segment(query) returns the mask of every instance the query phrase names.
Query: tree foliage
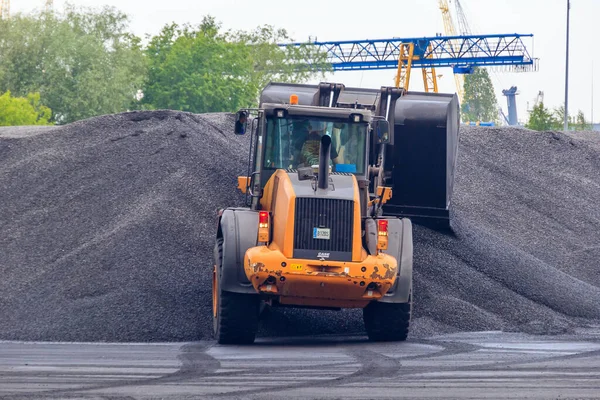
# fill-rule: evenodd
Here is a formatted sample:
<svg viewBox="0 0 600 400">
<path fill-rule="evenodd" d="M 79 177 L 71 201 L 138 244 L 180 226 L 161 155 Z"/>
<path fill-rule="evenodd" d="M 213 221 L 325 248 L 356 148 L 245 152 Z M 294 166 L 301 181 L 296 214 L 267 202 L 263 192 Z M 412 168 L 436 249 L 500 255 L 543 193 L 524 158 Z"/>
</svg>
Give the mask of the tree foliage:
<svg viewBox="0 0 600 400">
<path fill-rule="evenodd" d="M 591 130 L 592 128 L 591 124 L 588 124 L 586 120 L 585 115 L 582 110 L 579 110 L 576 117 L 575 118 L 574 128 L 577 130 Z"/>
<path fill-rule="evenodd" d="M 565 107 L 564 103 L 558 107 L 554 107 L 553 114 L 555 118 L 555 123 L 553 127 L 552 128 L 556 130 L 562 130 L 564 127 Z M 569 126 L 571 126 L 573 122 L 572 116 L 570 114 L 567 119 L 567 122 Z"/>
<path fill-rule="evenodd" d="M 267 25 L 250 32 L 236 31 L 221 32 L 221 26 L 211 17 L 205 17 L 198 27 L 171 25 L 165 26 L 159 35 L 152 37 L 146 51 L 148 59 L 149 70 L 142 103 L 152 108 L 166 108 L 201 113 L 206 112 L 233 111 L 239 108 L 256 105 L 259 91 L 271 80 L 287 82 L 301 82 L 323 73 L 311 68 L 310 65 L 320 64 L 321 70 L 325 69 L 325 55 L 317 53 L 310 46 L 280 48 L 276 43 L 290 39 L 285 31 Z"/>
<path fill-rule="evenodd" d="M 54 111 L 53 119 L 61 124 L 96 115 L 119 112 L 127 109 L 133 102 L 135 93 L 140 89 L 145 75 L 145 65 L 139 38 L 127 33 L 128 17 L 112 8 L 106 7 L 98 11 L 68 6 L 62 14 L 44 13 L 25 15 L 17 15 L 8 20 L 0 21 L 0 92 L 9 90 L 18 96 L 25 96 L 31 92 L 39 92 L 43 103 Z"/>
<path fill-rule="evenodd" d="M 326 61 L 327 55 L 323 52 L 319 52 L 317 48 L 309 45 L 280 47 L 276 44 L 293 41 L 284 29 L 277 29 L 270 25 L 266 25 L 249 32 L 240 31 L 228 32 L 225 36 L 229 41 L 241 44 L 249 51 L 251 66 L 250 80 L 258 85 L 261 89 L 271 81 L 294 83 L 304 82 L 318 76 L 324 76 L 325 72 L 332 70 L 331 66 Z"/>
<path fill-rule="evenodd" d="M 559 119 L 556 117 L 556 113 L 553 113 L 545 107 L 543 102 L 539 102 L 533 109 L 530 115 L 529 120 L 526 126 L 529 129 L 540 131 L 544 131 L 548 130 L 555 129 L 559 123 Z"/>
<path fill-rule="evenodd" d="M 585 115 L 582 110 L 578 110 L 577 116 L 569 115 L 568 118 L 568 123 L 569 129 L 580 130 L 584 130 L 591 129 L 591 125 L 586 122 Z M 563 104 L 553 110 L 557 120 L 556 126 L 554 128 L 561 131 L 564 127 L 565 105 Z"/>
<path fill-rule="evenodd" d="M 529 121 L 526 125 L 527 128 L 540 131 L 551 130 L 563 130 L 564 126 L 565 107 L 564 104 L 551 110 L 546 109 L 542 102 L 534 107 L 529 117 Z M 579 110 L 576 116 L 568 115 L 568 123 L 569 129 L 580 130 L 586 130 L 591 129 L 591 125 L 587 123 L 583 111 Z"/>
<path fill-rule="evenodd" d="M 474 72 L 465 76 L 464 85 L 464 95 L 462 107 L 463 118 L 469 121 L 497 121 L 498 107 L 493 85 L 487 70 L 483 68 L 475 68 Z"/>
<path fill-rule="evenodd" d="M 135 108 L 149 109 L 164 108 L 197 112 L 232 111 L 238 108 L 256 105 L 259 91 L 271 80 L 287 82 L 303 82 L 326 71 L 325 55 L 316 51 L 311 46 L 291 47 L 279 47 L 277 43 L 290 40 L 285 30 L 264 26 L 251 31 L 223 31 L 213 17 L 205 17 L 199 27 L 171 25 L 164 26 L 159 35 L 150 38 L 149 43 L 144 49 L 141 39 L 128 32 L 129 17 L 113 8 L 105 7 L 100 10 L 67 6 L 62 13 L 45 12 L 14 16 L 7 20 L 0 20 L 0 94 L 9 91 L 15 96 L 26 97 L 30 93 L 40 93 L 39 103 L 53 110 L 52 122 L 67 123 L 96 115 L 117 113 Z M 140 102 L 140 92 L 144 95 Z"/>
<path fill-rule="evenodd" d="M 8 91 L 0 96 L 0 126 L 36 125 L 50 125 L 50 119 L 52 114 L 50 109 L 40 104 L 40 93 L 29 93 L 26 98 L 16 97 L 12 97 L 10 91 Z"/>
</svg>

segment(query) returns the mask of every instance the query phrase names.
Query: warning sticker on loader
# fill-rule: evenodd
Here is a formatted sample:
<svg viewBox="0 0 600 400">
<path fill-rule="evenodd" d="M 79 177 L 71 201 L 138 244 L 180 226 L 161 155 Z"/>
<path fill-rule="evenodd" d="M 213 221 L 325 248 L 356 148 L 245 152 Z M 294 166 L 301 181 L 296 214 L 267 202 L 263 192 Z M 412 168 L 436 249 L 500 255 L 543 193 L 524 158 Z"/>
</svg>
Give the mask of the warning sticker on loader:
<svg viewBox="0 0 600 400">
<path fill-rule="evenodd" d="M 303 269 L 303 265 L 301 264 L 291 264 L 290 266 L 291 270 L 300 271 Z"/>
</svg>

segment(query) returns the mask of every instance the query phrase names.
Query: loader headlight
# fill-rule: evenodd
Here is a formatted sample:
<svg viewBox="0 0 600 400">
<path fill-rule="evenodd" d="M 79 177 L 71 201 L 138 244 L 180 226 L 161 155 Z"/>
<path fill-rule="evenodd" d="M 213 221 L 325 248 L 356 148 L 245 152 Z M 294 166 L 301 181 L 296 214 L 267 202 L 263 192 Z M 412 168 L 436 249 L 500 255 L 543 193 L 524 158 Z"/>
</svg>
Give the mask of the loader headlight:
<svg viewBox="0 0 600 400">
<path fill-rule="evenodd" d="M 272 114 L 274 118 L 279 119 L 283 118 L 287 118 L 288 113 L 286 109 L 282 108 L 277 108 L 272 111 L 273 114 Z"/>
<path fill-rule="evenodd" d="M 350 117 L 351 121 L 355 122 L 353 123 L 358 123 L 362 121 L 362 115 L 360 114 L 351 114 Z"/>
</svg>

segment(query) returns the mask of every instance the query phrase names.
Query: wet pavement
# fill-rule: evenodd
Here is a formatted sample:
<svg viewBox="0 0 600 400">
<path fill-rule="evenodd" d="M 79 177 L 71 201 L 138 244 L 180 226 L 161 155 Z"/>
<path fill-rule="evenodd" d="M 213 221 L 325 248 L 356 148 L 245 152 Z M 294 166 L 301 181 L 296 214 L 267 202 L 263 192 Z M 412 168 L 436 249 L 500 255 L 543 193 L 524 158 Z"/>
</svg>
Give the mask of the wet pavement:
<svg viewBox="0 0 600 400">
<path fill-rule="evenodd" d="M 113 344 L 0 342 L 0 399 L 138 399 L 247 398 L 285 399 L 452 398 L 527 398 L 531 399 L 600 398 L 600 329 L 567 336 L 535 336 L 513 333 L 491 332 L 465 333 L 409 340 L 403 343 L 371 343 L 362 337 L 333 336 L 306 338 L 261 339 L 253 346 L 220 346 L 212 342 L 149 344 Z"/>
</svg>

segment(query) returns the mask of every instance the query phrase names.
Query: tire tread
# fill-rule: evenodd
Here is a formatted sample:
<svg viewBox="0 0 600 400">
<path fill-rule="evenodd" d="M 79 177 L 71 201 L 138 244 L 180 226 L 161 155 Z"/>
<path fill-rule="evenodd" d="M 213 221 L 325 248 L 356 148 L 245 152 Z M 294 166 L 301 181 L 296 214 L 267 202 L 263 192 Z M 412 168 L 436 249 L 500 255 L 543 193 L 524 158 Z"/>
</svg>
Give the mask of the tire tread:
<svg viewBox="0 0 600 400">
<path fill-rule="evenodd" d="M 258 328 L 258 316 L 260 300 L 258 295 L 236 293 L 224 291 L 219 287 L 217 287 L 219 300 L 218 304 L 217 317 L 214 321 L 214 334 L 219 344 L 250 344 L 254 342 Z M 219 275 L 223 257 L 223 239 L 217 239 L 215 252 L 217 267 L 217 283 L 220 282 Z"/>
<path fill-rule="evenodd" d="M 389 303 L 373 302 L 367 305 L 363 310 L 363 317 L 365 326 L 369 339 L 373 341 L 403 341 L 407 339 L 411 317 L 412 305 L 410 299 L 408 303 Z"/>
</svg>

